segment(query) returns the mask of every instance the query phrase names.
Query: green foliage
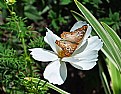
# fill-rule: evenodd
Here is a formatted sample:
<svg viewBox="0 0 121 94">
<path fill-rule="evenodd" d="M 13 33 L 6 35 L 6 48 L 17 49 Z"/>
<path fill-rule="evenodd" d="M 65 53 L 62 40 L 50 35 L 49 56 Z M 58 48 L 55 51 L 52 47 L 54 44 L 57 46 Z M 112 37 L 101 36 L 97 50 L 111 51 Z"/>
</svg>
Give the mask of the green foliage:
<svg viewBox="0 0 121 94">
<path fill-rule="evenodd" d="M 108 80 L 107 79 L 106 74 L 102 65 L 103 65 L 101 61 L 99 63 L 98 61 L 99 69 L 100 76 L 102 83 L 102 84 L 104 88 L 104 90 L 106 94 L 111 94 L 111 92 Z"/>
<path fill-rule="evenodd" d="M 36 68 L 38 67 L 33 65 L 35 65 L 35 61 L 34 63 L 27 54 L 26 51 L 27 50 L 25 46 L 28 46 L 25 43 L 25 41 L 22 41 L 28 34 L 26 33 L 27 29 L 24 25 L 25 24 L 23 20 L 20 20 L 20 22 L 18 16 L 17 23 L 15 18 L 15 22 L 12 20 L 5 25 L 4 27 L 6 26 L 6 28 L 1 28 L 3 29 L 1 30 L 13 30 L 14 35 L 12 36 L 16 35 L 18 39 L 18 42 L 21 42 L 19 49 L 14 50 L 15 47 L 12 46 L 14 45 L 19 46 L 19 45 L 15 44 L 12 42 L 13 45 L 7 46 L 9 44 L 10 42 L 7 43 L 7 45 L 5 44 L 4 43 L 4 47 L 1 43 L 0 48 L 1 49 L 3 50 L 0 50 L 0 77 L 1 82 L 0 82 L 4 88 L 4 92 L 6 93 L 15 92 L 16 94 L 20 93 L 31 92 L 32 88 L 30 91 L 28 90 L 29 86 L 27 86 L 22 82 L 24 82 L 24 78 L 28 76 L 38 77 L 39 76 L 38 72 L 40 71 Z M 33 41 L 30 42 L 31 46 L 30 44 L 31 47 L 39 44 L 40 40 L 38 42 L 37 38 L 35 42 Z M 44 87 L 40 89 L 42 92 L 38 94 L 46 94 L 47 90 L 47 87 L 45 91 Z M 19 24 L 19 28 L 15 25 L 18 24 Z M 22 30 L 21 32 L 17 32 L 20 30 Z M 44 41 L 42 45 L 43 47 L 44 45 Z M 21 49 L 20 48 L 20 47 L 23 48 L 23 50 Z M 42 40 L 41 38 L 41 42 L 42 44 Z M 2 25 L 1 27 L 3 27 Z M 15 93 L 11 93 L 13 94 Z"/>
<path fill-rule="evenodd" d="M 103 2 L 100 0 L 83 0 L 82 4 L 83 3 L 84 4 L 88 3 L 92 4 L 95 8 L 99 8 L 99 4 Z"/>
<path fill-rule="evenodd" d="M 24 84 L 26 87 L 27 91 L 31 92 L 27 94 L 50 94 L 48 93 L 47 92 L 48 88 L 47 87 L 45 84 L 47 83 L 41 84 L 40 85 L 41 81 L 42 80 L 38 80 L 38 81 L 39 82 L 35 83 L 31 80 L 30 81 L 24 80 Z"/>
<path fill-rule="evenodd" d="M 13 3 L 8 1 L 9 2 L 0 1 L 0 4 L 6 5 L 4 6 L 0 6 L 5 9 L 4 10 L 5 12 L 9 11 L 9 14 L 8 12 L 7 17 L 4 16 L 6 16 L 3 11 L 2 11 L 0 15 L 2 18 L 1 24 L 0 27 L 0 31 L 2 31 L 0 34 L 0 49 L 3 49 L 1 50 L 0 51 L 0 81 L 1 87 L 0 85 L 1 91 L 2 93 L 11 94 L 24 94 L 22 93 L 29 94 L 47 94 L 48 90 L 48 86 L 41 85 L 41 86 L 32 82 L 25 82 L 24 78 L 27 77 L 36 77 L 40 80 L 41 80 L 40 75 L 41 75 L 40 72 L 43 67 L 33 61 L 30 57 L 28 50 L 29 48 L 40 47 L 44 48 L 47 47 L 45 41 L 44 43 L 44 38 L 40 33 L 36 31 L 34 26 L 27 26 L 28 23 L 27 20 L 30 19 L 34 22 L 36 23 L 37 22 L 44 19 L 41 15 L 45 14 L 48 10 L 49 10 L 48 14 L 48 17 L 53 20 L 54 18 L 57 21 L 61 21 L 60 23 L 62 24 L 66 22 L 61 15 L 58 16 L 60 17 L 56 19 L 57 15 L 54 13 L 55 14 L 55 18 L 52 17 L 52 14 L 53 15 L 51 11 L 48 6 L 47 7 L 44 1 L 42 1 L 44 6 L 40 7 L 43 9 L 37 10 L 38 9 L 34 5 L 36 1 L 34 0 L 29 1 L 27 0 L 23 0 L 23 2 L 19 1 Z M 20 6 L 16 6 L 19 2 L 25 6 L 21 6 L 21 8 L 24 7 L 23 10 L 20 10 L 20 14 L 16 9 Z M 25 17 L 16 16 L 18 15 L 16 14 L 22 15 L 21 12 L 24 11 Z M 59 28 L 58 24 L 55 22 L 54 24 L 57 24 L 54 28 Z M 40 29 L 37 31 L 44 31 L 44 29 Z M 3 20 L 3 15 L 5 18 L 5 23 Z M 56 88 L 55 85 L 52 89 Z M 52 27 L 54 26 L 52 23 Z M 61 89 L 58 90 L 62 91 Z"/>
<path fill-rule="evenodd" d="M 59 25 L 64 24 L 68 23 L 67 22 L 64 18 L 64 17 L 61 16 L 59 12 L 59 15 L 58 15 L 52 10 L 50 10 L 49 13 L 48 17 L 51 19 L 52 19 L 51 24 L 50 26 L 56 29 L 57 32 L 60 28 Z"/>
<path fill-rule="evenodd" d="M 0 72 L 1 70 L 0 75 L 0 81 L 2 82 L 0 82 L 3 86 L 5 89 L 5 91 L 3 92 L 9 93 L 14 91 L 15 88 L 15 91 L 19 91 L 20 90 L 22 93 L 22 90 L 19 89 L 23 86 L 22 85 L 22 79 L 27 76 L 26 75 L 24 72 L 26 71 L 26 63 L 22 56 L 18 56 L 17 52 L 15 51 L 17 50 L 10 49 L 6 48 L 8 49 L 3 48 L 3 46 L 0 46 L 1 49 L 2 47 L 2 50 L 0 52 Z"/>
<path fill-rule="evenodd" d="M 109 25 L 116 31 L 117 30 L 120 35 L 119 29 L 120 31 L 121 24 L 120 19 L 121 21 L 119 12 L 112 13 L 110 9 L 109 13 L 110 11 L 109 16 L 110 17 L 101 18 L 100 21 L 104 22 Z"/>
<path fill-rule="evenodd" d="M 121 83 L 121 74 L 120 73 L 112 63 L 113 62 L 109 62 L 111 61 L 107 58 L 105 59 L 107 64 L 108 69 L 111 79 L 111 84 L 113 92 L 113 94 L 120 94 L 121 92 L 120 81 Z"/>
<path fill-rule="evenodd" d="M 34 40 L 30 39 L 29 48 L 45 48 L 46 44 L 45 46 L 46 43 L 44 41 L 44 37 L 35 37 L 37 38 L 32 39 Z"/>
<path fill-rule="evenodd" d="M 30 83 L 37 84 L 33 86 L 35 87 L 35 86 L 39 87 L 36 89 L 41 89 L 43 87 L 44 88 L 48 87 L 52 89 L 53 89 L 61 94 L 71 94 L 67 92 L 60 89 L 52 84 L 51 84 L 46 81 L 38 79 L 39 78 L 26 77 L 25 80 L 25 85 L 26 83 Z M 41 94 L 40 92 L 39 94 Z M 37 94 L 38 94 L 38 93 L 37 92 Z"/>
<path fill-rule="evenodd" d="M 31 1 L 25 0 L 23 1 L 25 2 L 24 5 L 25 3 L 24 10 L 24 15 L 30 19 L 36 21 L 41 19 L 41 16 L 40 18 L 39 12 L 35 6 L 32 5 L 35 3 L 35 0 L 29 0 Z"/>
<path fill-rule="evenodd" d="M 72 2 L 71 0 L 61 0 L 61 4 L 60 2 L 61 5 L 66 5 Z"/>
<path fill-rule="evenodd" d="M 0 8 L 6 8 L 4 1 L 5 0 L 1 0 L 0 3 Z"/>
<path fill-rule="evenodd" d="M 6 23 L 1 25 L 0 26 L 0 30 L 7 33 L 1 33 L 1 39 L 2 45 L 1 43 L 0 48 L 3 50 L 0 50 L 0 77 L 1 89 L 2 89 L 4 93 L 18 94 L 19 93 L 23 94 L 23 93 L 27 92 L 29 93 L 31 91 L 26 91 L 27 89 L 24 83 L 24 78 L 28 76 L 38 77 L 39 76 L 37 66 L 33 66 L 35 65 L 35 62 L 31 60 L 27 52 L 28 52 L 27 49 L 28 48 L 27 43 L 28 38 L 34 37 L 31 35 L 32 30 L 28 30 L 31 28 L 26 27 L 25 22 L 26 24 L 26 19 L 21 17 L 16 16 L 16 13 L 11 10 L 10 9 L 11 14 L 8 19 L 7 17 L 6 19 Z M 4 42 L 3 43 L 3 38 L 5 38 Z M 42 89 L 41 91 L 46 91 Z M 44 94 L 46 93 L 42 93 L 40 94 Z M 34 41 L 33 44 L 35 44 Z M 5 36 L 7 37 L 4 37 Z"/>
</svg>

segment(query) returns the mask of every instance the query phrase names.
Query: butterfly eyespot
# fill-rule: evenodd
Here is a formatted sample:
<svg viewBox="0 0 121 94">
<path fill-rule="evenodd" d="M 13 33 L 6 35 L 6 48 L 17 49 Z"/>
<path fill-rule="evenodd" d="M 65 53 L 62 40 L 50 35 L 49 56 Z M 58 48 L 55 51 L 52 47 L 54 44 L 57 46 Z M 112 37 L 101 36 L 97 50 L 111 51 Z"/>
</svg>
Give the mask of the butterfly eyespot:
<svg viewBox="0 0 121 94">
<path fill-rule="evenodd" d="M 60 52 L 59 53 L 59 57 L 63 58 L 61 57 L 67 57 L 71 55 L 72 55 L 72 54 L 76 49 L 78 45 L 78 44 L 82 42 L 88 27 L 89 26 L 85 25 L 83 26 L 80 28 L 79 28 L 72 32 L 63 32 L 61 35 L 61 40 L 56 40 L 55 44 L 56 43 L 61 49 L 62 47 L 62 51 Z"/>
</svg>

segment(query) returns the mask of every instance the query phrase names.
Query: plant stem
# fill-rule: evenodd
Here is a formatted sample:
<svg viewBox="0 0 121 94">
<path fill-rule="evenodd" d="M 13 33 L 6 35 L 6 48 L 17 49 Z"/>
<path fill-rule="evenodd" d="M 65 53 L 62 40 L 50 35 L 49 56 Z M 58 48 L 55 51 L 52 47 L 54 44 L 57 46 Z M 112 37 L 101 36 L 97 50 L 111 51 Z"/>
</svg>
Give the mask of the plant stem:
<svg viewBox="0 0 121 94">
<path fill-rule="evenodd" d="M 11 14 L 15 12 L 13 12 L 13 6 L 11 11 L 7 5 L 6 3 L 6 5 L 13 19 L 13 20 L 16 24 L 18 30 L 18 34 L 20 34 L 20 39 L 22 43 L 25 57 L 25 59 L 27 63 L 28 68 L 31 76 L 33 76 L 33 74 L 32 67 L 30 62 L 31 62 L 30 58 L 27 53 L 27 47 L 25 43 L 25 37 L 24 39 L 25 36 L 23 32 L 25 31 L 22 31 L 20 26 L 19 25 L 19 21 L 17 21 L 16 16 L 16 15 Z"/>
<path fill-rule="evenodd" d="M 45 84 L 48 85 L 46 86 L 62 94 L 71 94 L 67 92 L 53 85 L 49 83 Z M 43 80 L 42 79 L 42 81 L 43 81 Z"/>
<path fill-rule="evenodd" d="M 32 66 L 30 62 L 31 62 L 31 61 L 27 53 L 27 47 L 26 46 L 24 37 L 21 38 L 21 39 L 24 51 L 25 57 L 25 58 L 27 61 L 27 65 L 29 69 L 31 77 L 32 76 L 33 76 Z"/>
<path fill-rule="evenodd" d="M 21 39 L 24 51 L 26 57 L 28 57 L 27 50 L 26 51 L 27 47 L 26 49 L 25 39 L 22 37 Z"/>
<path fill-rule="evenodd" d="M 39 84 L 42 85 L 46 83 L 46 86 L 60 93 L 61 94 L 71 94 L 67 92 L 49 83 L 43 80 L 37 78 L 27 77 L 25 78 L 23 78 L 29 81 L 31 81 L 38 84 L 38 82 L 41 82 Z"/>
</svg>

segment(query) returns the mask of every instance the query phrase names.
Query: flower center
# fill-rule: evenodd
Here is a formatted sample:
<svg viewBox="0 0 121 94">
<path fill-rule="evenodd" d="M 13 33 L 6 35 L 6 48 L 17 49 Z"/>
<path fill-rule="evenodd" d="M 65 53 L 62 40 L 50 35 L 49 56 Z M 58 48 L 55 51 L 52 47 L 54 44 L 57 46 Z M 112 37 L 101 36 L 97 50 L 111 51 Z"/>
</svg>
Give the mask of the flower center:
<svg viewBox="0 0 121 94">
<path fill-rule="evenodd" d="M 58 57 L 60 58 L 67 57 L 71 56 L 71 54 L 66 52 L 63 50 L 62 50 L 58 52 Z"/>
</svg>

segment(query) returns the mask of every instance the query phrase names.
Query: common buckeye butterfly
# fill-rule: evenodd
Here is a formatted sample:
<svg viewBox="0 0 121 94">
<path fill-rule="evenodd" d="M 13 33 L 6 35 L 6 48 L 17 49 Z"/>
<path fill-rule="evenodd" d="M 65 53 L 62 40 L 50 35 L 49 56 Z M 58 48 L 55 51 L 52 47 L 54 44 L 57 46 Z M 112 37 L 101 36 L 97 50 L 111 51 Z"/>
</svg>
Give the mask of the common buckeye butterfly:
<svg viewBox="0 0 121 94">
<path fill-rule="evenodd" d="M 79 28 L 72 32 L 63 32 L 61 35 L 62 40 L 56 40 L 56 42 L 55 43 L 63 50 L 59 52 L 59 57 L 62 57 L 60 58 L 65 57 L 69 57 L 75 50 L 79 44 L 83 39 L 88 27 L 87 25 L 84 25 L 80 28 Z"/>
</svg>

